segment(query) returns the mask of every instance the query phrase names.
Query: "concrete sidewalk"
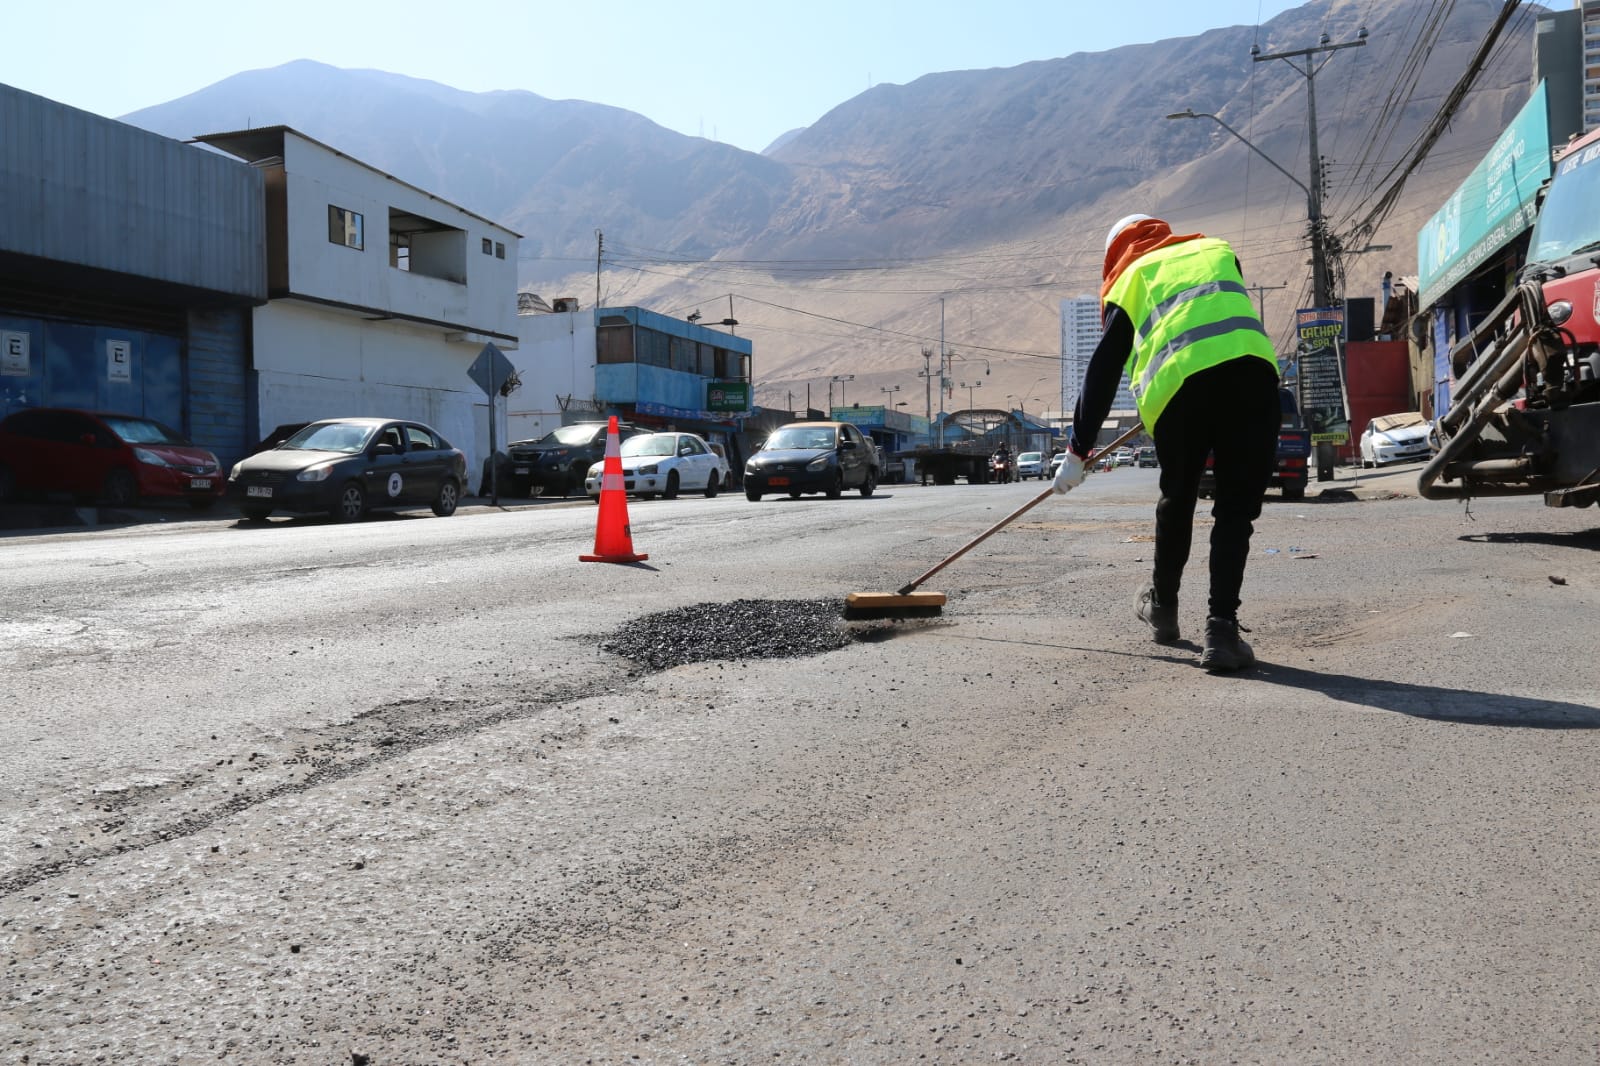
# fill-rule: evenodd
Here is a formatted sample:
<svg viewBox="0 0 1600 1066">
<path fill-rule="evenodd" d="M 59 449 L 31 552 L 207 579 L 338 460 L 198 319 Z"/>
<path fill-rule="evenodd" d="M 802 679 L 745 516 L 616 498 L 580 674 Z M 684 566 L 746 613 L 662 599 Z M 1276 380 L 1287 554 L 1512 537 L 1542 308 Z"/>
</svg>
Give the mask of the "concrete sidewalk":
<svg viewBox="0 0 1600 1066">
<path fill-rule="evenodd" d="M 1315 481 L 1315 474 L 1307 489 L 1307 497 L 1326 495 L 1352 495 L 1358 499 L 1383 499 L 1418 496 L 1417 481 L 1427 463 L 1419 461 L 1391 465 L 1372 469 L 1342 465 L 1335 468 L 1334 480 L 1322 482 Z"/>
</svg>

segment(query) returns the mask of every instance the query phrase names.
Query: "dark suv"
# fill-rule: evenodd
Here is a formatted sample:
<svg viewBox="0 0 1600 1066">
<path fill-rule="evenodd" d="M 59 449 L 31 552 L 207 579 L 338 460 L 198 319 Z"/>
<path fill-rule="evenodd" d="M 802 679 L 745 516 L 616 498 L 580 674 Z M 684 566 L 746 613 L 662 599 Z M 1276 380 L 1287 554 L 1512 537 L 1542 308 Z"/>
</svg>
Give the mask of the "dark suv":
<svg viewBox="0 0 1600 1066">
<path fill-rule="evenodd" d="M 532 496 L 555 492 L 565 497 L 575 490 L 581 493 L 589 466 L 604 459 L 609 422 L 584 422 L 561 427 L 538 439 L 513 442 L 507 447 L 508 457 L 501 468 L 499 488 L 510 496 Z M 633 436 L 637 431 L 632 425 L 620 424 L 619 440 Z"/>
</svg>

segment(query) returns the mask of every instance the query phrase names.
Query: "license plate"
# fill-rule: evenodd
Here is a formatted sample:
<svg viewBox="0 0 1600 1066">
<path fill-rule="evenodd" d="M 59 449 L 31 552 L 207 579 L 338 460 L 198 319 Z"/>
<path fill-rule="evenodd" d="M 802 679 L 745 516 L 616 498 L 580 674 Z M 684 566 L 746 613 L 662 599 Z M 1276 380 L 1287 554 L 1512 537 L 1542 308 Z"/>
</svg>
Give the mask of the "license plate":
<svg viewBox="0 0 1600 1066">
<path fill-rule="evenodd" d="M 527 466 L 518 466 L 514 468 L 514 473 L 519 476 L 528 474 L 531 469 Z"/>
<path fill-rule="evenodd" d="M 192 478 L 190 481 L 190 488 L 197 490 L 208 490 L 212 487 L 212 483 L 211 479 L 203 478 Z"/>
<path fill-rule="evenodd" d="M 769 478 L 769 484 L 775 486 L 787 486 L 790 482 L 790 478 L 783 476 L 778 476 Z"/>
<path fill-rule="evenodd" d="M 273 494 L 273 488 L 270 486 L 249 486 L 247 489 L 247 496 L 252 497 L 259 497 L 270 498 Z"/>
</svg>

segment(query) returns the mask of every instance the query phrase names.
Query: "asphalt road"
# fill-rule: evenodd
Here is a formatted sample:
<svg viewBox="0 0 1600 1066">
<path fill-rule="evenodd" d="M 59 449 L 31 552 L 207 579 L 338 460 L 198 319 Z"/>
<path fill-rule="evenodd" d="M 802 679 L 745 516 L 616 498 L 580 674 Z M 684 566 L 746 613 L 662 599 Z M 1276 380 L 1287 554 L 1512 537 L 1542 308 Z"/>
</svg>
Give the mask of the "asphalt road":
<svg viewBox="0 0 1600 1066">
<path fill-rule="evenodd" d="M 630 502 L 638 567 L 576 562 L 593 544 L 595 509 L 586 504 L 382 517 L 361 525 L 203 521 L 10 538 L 0 552 L 0 1050 L 10 1062 L 473 1063 L 1591 1062 L 1600 1054 L 1596 986 L 1597 840 L 1597 516 L 1518 499 L 1442 505 L 1401 496 L 1407 473 L 1342 480 L 1303 502 L 1270 501 L 1257 528 L 1242 614 L 1263 665 L 1246 677 L 1209 677 L 1193 665 L 1198 648 L 1151 645 L 1130 610 L 1148 559 L 1155 472 L 1123 469 L 1042 505 L 936 578 L 951 602 L 938 621 L 873 628 L 842 649 L 790 659 L 713 660 L 653 672 L 600 647 L 620 625 L 657 611 L 743 599 L 809 601 L 897 587 L 1029 498 L 1041 485 L 884 488 L 875 498 Z M 1204 508 L 1180 621 L 1196 637 L 1203 621 Z"/>
</svg>

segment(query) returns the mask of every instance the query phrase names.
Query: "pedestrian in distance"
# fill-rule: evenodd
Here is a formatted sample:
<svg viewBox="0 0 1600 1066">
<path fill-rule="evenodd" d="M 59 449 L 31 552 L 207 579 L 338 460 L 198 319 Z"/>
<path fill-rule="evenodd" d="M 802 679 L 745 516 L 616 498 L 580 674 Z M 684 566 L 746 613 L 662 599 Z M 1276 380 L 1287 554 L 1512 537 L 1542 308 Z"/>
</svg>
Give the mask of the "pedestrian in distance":
<svg viewBox="0 0 1600 1066">
<path fill-rule="evenodd" d="M 1154 641 L 1168 645 L 1179 641 L 1179 590 L 1190 552 L 1199 485 L 1209 455 L 1213 458 L 1215 486 L 1209 561 L 1209 601 L 1200 665 L 1212 672 L 1234 671 L 1255 664 L 1253 650 L 1239 635 L 1238 608 L 1250 541 L 1275 462 L 1280 413 L 1277 358 L 1246 291 L 1237 257 L 1228 242 L 1198 234 L 1174 235 L 1167 221 L 1136 213 L 1119 220 L 1106 236 L 1101 295 L 1103 332 L 1087 368 L 1075 412 L 1067 453 L 1054 481 L 1054 492 L 1064 494 L 1082 483 L 1088 461 L 1125 369 L 1141 420 L 1154 441 L 1160 472 L 1152 575 L 1136 594 L 1135 614 L 1151 627 Z"/>
</svg>

